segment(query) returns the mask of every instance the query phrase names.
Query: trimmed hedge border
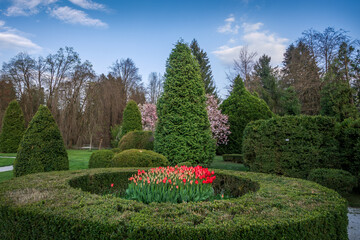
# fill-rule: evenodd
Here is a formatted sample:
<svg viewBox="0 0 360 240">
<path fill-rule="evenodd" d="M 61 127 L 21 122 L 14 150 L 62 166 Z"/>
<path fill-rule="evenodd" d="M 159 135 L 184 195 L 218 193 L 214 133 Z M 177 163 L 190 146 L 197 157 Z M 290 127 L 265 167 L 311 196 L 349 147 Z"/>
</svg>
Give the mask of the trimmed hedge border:
<svg viewBox="0 0 360 240">
<path fill-rule="evenodd" d="M 259 184 L 259 189 L 255 192 L 249 192 L 241 197 L 224 200 L 217 200 L 210 202 L 184 203 L 180 204 L 160 203 L 151 203 L 147 205 L 139 202 L 114 197 L 110 195 L 99 195 L 73 188 L 74 181 L 81 179 L 87 179 L 89 186 L 95 182 L 91 180 L 103 175 L 130 174 L 138 170 L 133 168 L 105 168 L 32 174 L 0 183 L 0 239 L 161 239 L 255 239 L 348 239 L 347 232 L 347 203 L 337 192 L 309 181 L 259 173 L 215 170 L 215 174 L 224 175 L 229 175 L 244 179 L 248 179 Z"/>
</svg>

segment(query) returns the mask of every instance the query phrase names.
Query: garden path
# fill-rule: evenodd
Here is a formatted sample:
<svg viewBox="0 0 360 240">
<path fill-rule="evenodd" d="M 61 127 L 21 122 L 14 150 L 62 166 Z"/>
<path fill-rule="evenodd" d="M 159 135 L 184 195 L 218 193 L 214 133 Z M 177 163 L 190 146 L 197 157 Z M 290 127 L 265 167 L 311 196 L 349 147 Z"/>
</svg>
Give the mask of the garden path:
<svg viewBox="0 0 360 240">
<path fill-rule="evenodd" d="M 359 240 L 360 238 L 360 208 L 353 208 L 349 207 L 348 210 L 348 217 L 349 221 L 348 230 L 348 234 L 349 240 Z"/>
</svg>

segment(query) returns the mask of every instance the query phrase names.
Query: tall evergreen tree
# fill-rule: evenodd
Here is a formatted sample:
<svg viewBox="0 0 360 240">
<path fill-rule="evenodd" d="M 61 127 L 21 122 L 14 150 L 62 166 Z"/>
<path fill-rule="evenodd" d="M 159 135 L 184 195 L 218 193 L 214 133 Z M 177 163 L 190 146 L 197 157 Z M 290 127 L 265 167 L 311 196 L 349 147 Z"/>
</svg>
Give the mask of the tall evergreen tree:
<svg viewBox="0 0 360 240">
<path fill-rule="evenodd" d="M 223 114 L 228 115 L 228 120 L 230 124 L 230 130 L 229 141 L 227 145 L 220 145 L 218 149 L 218 153 L 222 154 L 241 153 L 242 151 L 243 132 L 246 126 L 249 122 L 254 120 L 271 118 L 273 114 L 267 105 L 265 101 L 251 94 L 245 87 L 242 79 L 238 74 L 234 81 L 233 89 L 230 94 L 228 98 L 224 100 L 220 107 Z"/>
<path fill-rule="evenodd" d="M 192 53 L 195 57 L 199 64 L 200 68 L 201 77 L 204 83 L 205 89 L 205 93 L 211 95 L 215 96 L 217 99 L 217 92 L 212 73 L 210 62 L 206 52 L 202 49 L 200 49 L 199 45 L 196 39 L 193 39 L 190 45 L 190 48 Z"/>
<path fill-rule="evenodd" d="M 123 117 L 123 121 L 122 126 L 121 135 L 120 139 L 127 133 L 131 131 L 138 130 L 142 130 L 141 115 L 140 111 L 135 101 L 131 100 L 127 103 L 125 110 L 124 108 Z"/>
<path fill-rule="evenodd" d="M 9 153 L 15 153 L 17 150 L 21 139 L 25 130 L 24 116 L 19 104 L 16 100 L 12 100 L 9 104 L 5 112 L 5 113 L 2 125 L 2 130 L 0 136 L 0 152 Z"/>
<path fill-rule="evenodd" d="M 299 115 L 301 112 L 301 105 L 296 93 L 295 89 L 292 86 L 287 88 L 282 92 L 280 100 L 281 104 L 281 115 Z"/>
<path fill-rule="evenodd" d="M 40 105 L 39 109 L 30 122 L 28 127 L 20 143 L 14 163 L 14 174 L 16 177 L 28 174 L 39 172 L 57 171 L 69 169 L 69 162 L 67 153 L 64 144 L 64 142 L 58 127 L 49 109 L 45 105 Z"/>
<path fill-rule="evenodd" d="M 187 44 L 182 42 L 178 42 L 172 51 L 167 61 L 164 85 L 164 91 L 157 105 L 158 121 L 155 133 L 154 151 L 165 155 L 173 165 L 182 162 L 190 162 L 194 164 L 203 164 L 207 165 L 211 163 L 215 154 L 215 141 L 212 137 L 206 107 L 206 99 L 204 85 L 202 81 L 199 65 L 196 59 L 192 56 L 191 51 Z"/>
<path fill-rule="evenodd" d="M 284 55 L 285 58 L 283 62 L 284 66 L 283 71 L 284 76 L 282 80 L 284 88 L 285 87 L 293 86 L 298 95 L 298 97 L 301 103 L 301 111 L 303 114 L 314 115 L 318 114 L 320 109 L 320 93 L 322 82 L 321 84 L 320 76 L 319 72 L 320 70 L 316 63 L 315 57 L 314 57 L 309 49 L 309 47 L 300 41 L 296 46 L 292 45 L 291 44 Z"/>
</svg>

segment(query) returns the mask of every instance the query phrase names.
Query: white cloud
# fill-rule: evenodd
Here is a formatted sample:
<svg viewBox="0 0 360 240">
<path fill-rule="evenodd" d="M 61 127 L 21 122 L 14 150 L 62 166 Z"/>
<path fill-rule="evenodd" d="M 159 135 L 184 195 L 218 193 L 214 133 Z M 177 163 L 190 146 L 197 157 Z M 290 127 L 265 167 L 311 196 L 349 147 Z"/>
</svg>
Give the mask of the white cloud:
<svg viewBox="0 0 360 240">
<path fill-rule="evenodd" d="M 41 51 L 42 49 L 41 47 L 34 43 L 29 39 L 20 35 L 17 30 L 9 27 L 6 27 L 4 21 L 0 21 L 0 50 L 6 50 L 25 51 L 29 51 L 27 52 L 35 53 Z"/>
<path fill-rule="evenodd" d="M 6 10 L 5 15 L 10 16 L 27 16 L 31 15 L 36 14 L 39 12 L 39 8 L 45 6 L 49 5 L 58 1 L 59 0 L 12 0 L 13 4 Z"/>
<path fill-rule="evenodd" d="M 76 5 L 80 6 L 81 8 L 88 9 L 100 10 L 105 9 L 105 6 L 102 4 L 97 3 L 93 2 L 90 0 L 68 0 L 71 2 Z"/>
<path fill-rule="evenodd" d="M 235 25 L 235 17 L 231 14 L 228 18 L 223 21 L 225 21 L 225 25 L 219 27 L 218 30 L 219 33 L 223 33 L 228 34 L 226 33 L 237 34 L 238 32 L 239 27 L 236 23 Z"/>
<path fill-rule="evenodd" d="M 240 51 L 243 46 L 248 46 L 248 50 L 252 52 L 257 52 L 259 56 L 265 54 L 271 57 L 271 63 L 274 65 L 280 65 L 283 59 L 283 55 L 286 50 L 288 39 L 279 37 L 274 33 L 269 33 L 268 31 L 260 30 L 264 24 L 259 22 L 254 24 L 246 23 L 246 22 L 242 24 L 243 34 L 238 37 L 242 44 L 234 45 L 234 38 L 231 38 L 227 45 L 222 46 L 217 49 L 218 50 L 211 52 L 215 55 L 226 65 L 231 66 L 235 58 L 237 58 Z"/>
<path fill-rule="evenodd" d="M 73 9 L 69 7 L 65 6 L 66 7 L 60 7 L 56 8 L 51 11 L 51 16 L 52 16 L 58 19 L 67 23 L 85 25 L 83 26 L 103 27 L 107 27 L 108 25 L 100 20 L 98 19 L 94 19 L 90 17 L 84 12 L 80 10 Z"/>
</svg>

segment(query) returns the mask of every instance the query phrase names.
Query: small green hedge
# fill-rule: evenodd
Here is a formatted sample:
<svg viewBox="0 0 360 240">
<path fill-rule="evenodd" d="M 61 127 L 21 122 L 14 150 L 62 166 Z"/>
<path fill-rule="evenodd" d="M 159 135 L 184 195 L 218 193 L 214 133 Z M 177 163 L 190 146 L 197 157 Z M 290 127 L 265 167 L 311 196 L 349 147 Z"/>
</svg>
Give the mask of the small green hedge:
<svg viewBox="0 0 360 240">
<path fill-rule="evenodd" d="M 169 163 L 165 156 L 162 155 L 149 150 L 139 149 L 130 149 L 121 152 L 115 155 L 112 161 L 112 166 L 115 167 L 150 167 L 165 166 L 169 165 Z"/>
<path fill-rule="evenodd" d="M 119 169 L 107 168 L 32 174 L 0 183 L 0 239 L 153 239 L 185 240 L 190 239 L 248 239 L 255 240 L 278 239 L 347 239 L 347 203 L 337 192 L 309 181 L 298 179 L 293 179 L 258 173 L 215 170 L 218 175 L 226 175 L 258 183 L 260 187 L 256 192 L 250 192 L 240 197 L 223 200 L 175 204 L 165 203 L 157 203 L 145 204 L 108 195 L 92 194 L 80 189 L 89 190 L 100 189 L 112 183 L 120 183 L 120 179 L 127 178 L 138 169 Z M 243 188 L 243 184 L 239 184 L 237 189 Z M 230 182 L 221 178 L 224 183 Z M 80 188 L 75 189 L 69 185 Z"/>
<path fill-rule="evenodd" d="M 320 184 L 326 187 L 333 189 L 341 194 L 346 194 L 351 192 L 353 188 L 357 186 L 357 178 L 352 175 L 348 172 L 343 170 L 337 169 L 328 169 L 321 168 L 317 169 L 314 169 L 310 171 L 308 178 L 308 180 L 310 180 Z"/>
<path fill-rule="evenodd" d="M 227 161 L 239 163 L 243 163 L 243 155 L 241 154 L 223 154 L 222 156 L 224 161 Z"/>
<path fill-rule="evenodd" d="M 339 143 L 336 137 L 336 122 L 333 118 L 321 116 L 307 116 L 302 115 L 296 116 L 275 117 L 268 120 L 259 120 L 248 124 L 244 131 L 243 150 L 244 163 L 249 166 L 251 171 L 280 174 L 287 176 L 302 178 L 306 179 L 311 169 L 320 168 L 340 168 L 341 164 L 341 159 L 339 156 Z"/>
<path fill-rule="evenodd" d="M 120 151 L 122 151 L 130 149 L 140 149 L 153 150 L 154 146 L 154 136 L 152 131 L 140 131 L 136 130 L 128 133 L 120 139 L 119 146 Z"/>
<path fill-rule="evenodd" d="M 104 168 L 111 167 L 113 156 L 114 158 L 114 152 L 111 150 L 100 150 L 91 154 L 89 161 L 88 167 L 91 168 Z"/>
</svg>

